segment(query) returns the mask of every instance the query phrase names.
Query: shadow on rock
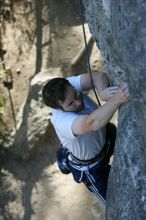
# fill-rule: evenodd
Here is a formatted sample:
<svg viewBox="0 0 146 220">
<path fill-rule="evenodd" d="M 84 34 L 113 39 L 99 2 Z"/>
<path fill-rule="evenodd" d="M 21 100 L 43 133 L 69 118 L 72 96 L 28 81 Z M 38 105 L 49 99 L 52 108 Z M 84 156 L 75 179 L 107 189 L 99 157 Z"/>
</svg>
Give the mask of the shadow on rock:
<svg viewBox="0 0 146 220">
<path fill-rule="evenodd" d="M 3 219 L 12 219 L 10 220 L 19 219 L 30 220 L 33 213 L 31 202 L 32 190 L 35 186 L 35 185 L 42 173 L 45 168 L 53 164 L 56 160 L 56 151 L 59 145 L 59 143 L 53 128 L 44 136 L 39 142 L 32 151 L 29 158 L 25 160 L 21 158 L 16 157 L 14 153 L 7 151 L 3 152 L 3 161 L 1 161 L 1 168 L 0 183 L 1 187 L 0 196 L 0 208 L 1 216 L 3 216 Z M 20 213 L 20 216 L 18 216 L 18 209 L 17 211 L 17 215 L 11 213 L 11 211 L 8 207 L 8 203 L 15 201 L 18 194 L 22 195 L 23 204 L 24 208 L 24 213 Z M 20 185 L 19 190 L 18 189 L 7 177 L 11 179 L 11 174 L 16 180 L 16 184 Z"/>
</svg>

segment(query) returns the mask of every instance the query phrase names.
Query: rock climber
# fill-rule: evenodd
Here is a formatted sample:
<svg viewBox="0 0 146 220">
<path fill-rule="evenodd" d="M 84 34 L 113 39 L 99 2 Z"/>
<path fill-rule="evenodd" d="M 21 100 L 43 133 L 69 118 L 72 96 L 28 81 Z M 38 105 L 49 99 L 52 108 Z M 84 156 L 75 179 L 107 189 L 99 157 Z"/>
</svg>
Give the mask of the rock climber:
<svg viewBox="0 0 146 220">
<path fill-rule="evenodd" d="M 116 133 L 116 127 L 110 123 L 110 120 L 116 111 L 120 106 L 128 101 L 129 94 L 127 85 L 125 82 L 119 89 L 115 86 L 109 86 L 108 78 L 106 73 L 96 72 L 93 75 L 93 82 L 100 98 L 105 102 L 102 106 L 98 106 L 87 94 L 87 91 L 91 89 L 92 87 L 91 79 L 89 74 L 82 74 L 78 76 L 73 76 L 66 78 L 55 78 L 48 81 L 43 87 L 42 91 L 44 103 L 48 106 L 52 108 L 52 112 L 51 121 L 56 131 L 56 133 L 64 149 L 68 149 L 67 160 L 67 167 L 73 175 L 74 180 L 78 183 L 83 182 L 87 187 L 93 193 L 106 205 L 106 198 L 107 184 L 110 167 L 109 162 L 114 149 Z"/>
</svg>

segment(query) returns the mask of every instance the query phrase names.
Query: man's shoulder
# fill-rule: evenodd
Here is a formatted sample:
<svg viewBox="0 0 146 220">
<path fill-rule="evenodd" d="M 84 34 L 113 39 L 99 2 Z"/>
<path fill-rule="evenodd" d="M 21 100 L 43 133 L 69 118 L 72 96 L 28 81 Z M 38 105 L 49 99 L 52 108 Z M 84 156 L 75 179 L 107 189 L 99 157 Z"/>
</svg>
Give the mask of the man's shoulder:
<svg viewBox="0 0 146 220">
<path fill-rule="evenodd" d="M 79 91 L 83 90 L 82 89 L 81 86 L 80 77 L 82 76 L 79 75 L 77 76 L 71 76 L 66 78 L 72 86 L 73 86 Z"/>
<path fill-rule="evenodd" d="M 79 117 L 78 114 L 71 112 L 64 112 L 60 110 L 53 110 L 52 114 L 51 121 L 55 129 L 58 133 L 59 134 L 60 134 L 67 137 L 72 137 L 70 138 L 74 137 L 73 132 L 72 134 L 72 129 L 71 129 L 73 121 L 78 117 Z"/>
<path fill-rule="evenodd" d="M 56 109 L 52 109 L 52 113 L 51 120 L 52 120 L 57 117 L 61 117 L 59 116 L 63 115 L 63 111 Z"/>
<path fill-rule="evenodd" d="M 65 120 L 67 117 L 68 119 L 71 118 L 72 116 L 76 116 L 76 113 L 70 112 L 65 112 L 61 110 L 59 110 L 53 109 L 52 112 L 51 121 L 54 122 L 60 120 Z"/>
</svg>

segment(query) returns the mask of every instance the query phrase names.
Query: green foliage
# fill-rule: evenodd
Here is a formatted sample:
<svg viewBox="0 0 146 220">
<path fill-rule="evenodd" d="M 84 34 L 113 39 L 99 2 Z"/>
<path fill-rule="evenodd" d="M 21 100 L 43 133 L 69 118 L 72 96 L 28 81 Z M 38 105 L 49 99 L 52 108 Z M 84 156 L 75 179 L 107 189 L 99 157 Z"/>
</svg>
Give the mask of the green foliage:
<svg viewBox="0 0 146 220">
<path fill-rule="evenodd" d="M 6 72 L 4 71 L 0 71 L 0 79 L 2 79 L 6 77 Z"/>
</svg>

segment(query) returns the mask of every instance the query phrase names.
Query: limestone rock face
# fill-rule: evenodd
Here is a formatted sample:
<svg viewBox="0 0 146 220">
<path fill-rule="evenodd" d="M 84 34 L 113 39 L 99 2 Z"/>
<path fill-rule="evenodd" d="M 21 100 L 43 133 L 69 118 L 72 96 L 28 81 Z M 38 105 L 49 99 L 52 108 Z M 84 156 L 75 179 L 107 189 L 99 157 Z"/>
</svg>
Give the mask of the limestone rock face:
<svg viewBox="0 0 146 220">
<path fill-rule="evenodd" d="M 146 139 L 146 88 L 145 84 L 146 80 L 146 27 L 145 23 L 146 17 L 146 1 L 144 0 L 125 1 L 107 0 L 83 0 L 84 4 L 88 23 L 91 33 L 96 41 L 97 45 L 105 59 L 105 63 L 110 80 L 112 85 L 119 85 L 124 81 L 128 82 L 130 94 L 130 102 L 122 106 L 119 111 L 118 122 L 118 131 L 112 168 L 110 173 L 107 196 L 108 196 L 108 204 L 106 212 L 106 219 L 111 220 L 137 220 L 146 219 Z"/>
<path fill-rule="evenodd" d="M 42 95 L 42 87 L 49 79 L 60 76 L 61 78 L 62 74 L 60 68 L 51 68 L 46 71 L 47 72 L 37 74 L 32 80 L 30 86 L 30 88 L 28 96 L 25 102 L 22 106 L 17 118 L 18 123 L 16 131 L 15 130 L 11 136 L 11 143 L 10 140 L 4 142 L 3 145 L 4 146 L 12 147 L 10 149 L 18 155 L 24 159 L 26 159 L 30 156 L 31 152 L 31 150 L 35 147 L 36 147 L 40 140 L 51 132 L 52 128 L 50 122 L 50 117 L 51 109 L 43 104 Z"/>
</svg>

